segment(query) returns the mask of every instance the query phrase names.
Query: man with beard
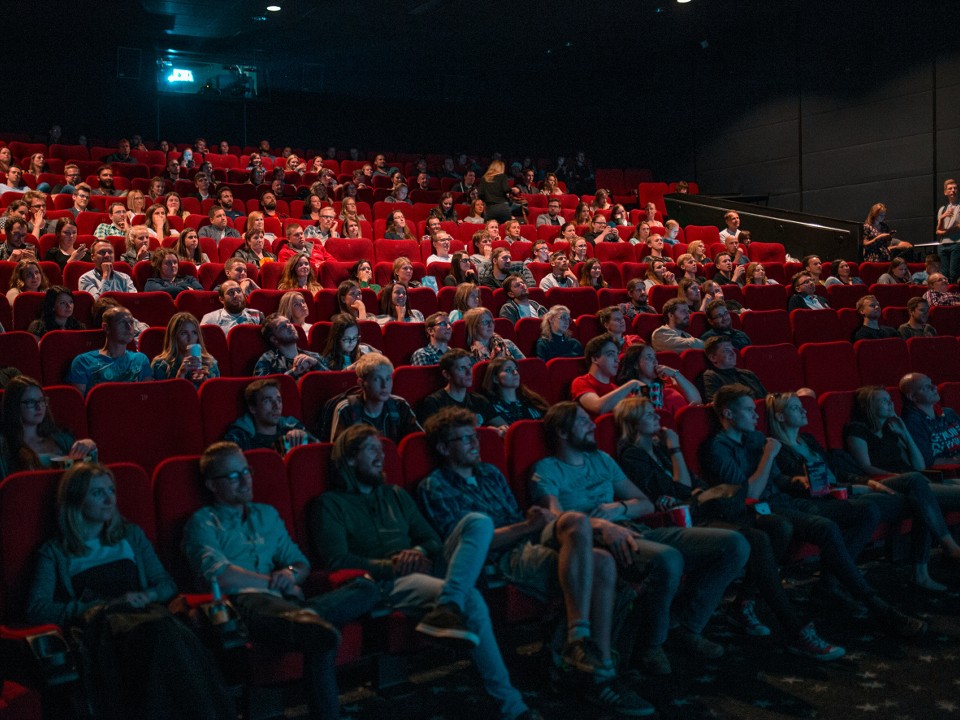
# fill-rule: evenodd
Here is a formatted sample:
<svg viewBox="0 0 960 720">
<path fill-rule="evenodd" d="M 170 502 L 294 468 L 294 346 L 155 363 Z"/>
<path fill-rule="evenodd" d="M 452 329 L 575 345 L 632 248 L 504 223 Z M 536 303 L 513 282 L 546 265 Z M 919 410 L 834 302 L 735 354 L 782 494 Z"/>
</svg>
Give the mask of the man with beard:
<svg viewBox="0 0 960 720">
<path fill-rule="evenodd" d="M 294 417 L 282 415 L 283 403 L 279 382 L 275 379 L 259 379 L 247 385 L 244 391 L 244 400 L 247 411 L 228 427 L 224 436 L 225 441 L 237 444 L 241 450 L 262 449 L 273 449 L 284 454 L 286 449 L 317 441 L 314 437 L 307 432 L 301 421 Z"/>
<path fill-rule="evenodd" d="M 125 163 L 134 164 L 138 161 L 130 154 L 131 144 L 128 139 L 121 139 L 118 143 L 117 150 L 103 159 L 104 163 Z"/>
<path fill-rule="evenodd" d="M 541 716 L 526 706 L 520 694 L 512 685 L 494 636 L 487 606 L 476 588 L 495 531 L 490 517 L 479 513 L 466 514 L 443 543 L 404 488 L 384 482 L 384 451 L 376 429 L 364 424 L 347 428 L 336 440 L 331 456 L 330 489 L 317 497 L 310 510 L 310 529 L 315 548 L 330 569 L 360 568 L 372 576 L 381 588 L 382 603 L 391 610 L 426 612 L 416 627 L 417 631 L 435 639 L 470 650 L 487 692 L 499 703 L 501 718 L 532 720 Z"/>
<path fill-rule="evenodd" d="M 749 336 L 741 330 L 732 328 L 732 318 L 724 300 L 715 300 L 708 304 L 705 310 L 706 318 L 710 327 L 701 335 L 701 339 L 705 342 L 712 337 L 718 336 L 728 339 L 736 350 L 741 350 L 751 344 Z"/>
<path fill-rule="evenodd" d="M 546 314 L 546 308 L 529 298 L 527 285 L 522 278 L 516 275 L 511 275 L 503 282 L 503 286 L 507 293 L 508 300 L 500 309 L 499 316 L 508 319 L 511 323 L 515 323 L 521 318 L 528 317 L 539 318 Z"/>
<path fill-rule="evenodd" d="M 113 169 L 108 165 L 104 165 L 99 167 L 97 171 L 98 185 L 90 194 L 105 196 L 122 196 L 126 194 L 115 187 L 113 178 L 114 176 Z"/>
<path fill-rule="evenodd" d="M 177 159 L 172 159 L 172 158 L 167 161 L 166 168 L 162 175 L 164 179 L 169 180 L 174 183 L 180 179 L 180 172 L 181 168 Z"/>
<path fill-rule="evenodd" d="M 224 238 L 240 238 L 239 232 L 229 224 L 229 219 L 226 210 L 222 207 L 218 205 L 212 205 L 209 212 L 210 224 L 200 228 L 198 235 L 201 237 L 209 237 L 218 243 Z"/>
<path fill-rule="evenodd" d="M 224 185 L 217 189 L 216 194 L 217 204 L 224 209 L 227 217 L 231 220 L 241 217 L 244 213 L 234 207 L 234 196 L 231 188 Z"/>
<path fill-rule="evenodd" d="M 663 312 L 664 325 L 654 330 L 651 337 L 651 344 L 657 352 L 668 350 L 680 353 L 688 349 L 701 349 L 705 346 L 703 340 L 695 338 L 686 331 L 689 326 L 690 318 L 690 310 L 688 305 L 677 298 L 673 298 L 664 303 Z"/>
<path fill-rule="evenodd" d="M 286 215 L 277 211 L 278 204 L 276 196 L 272 191 L 268 191 L 261 194 L 260 207 L 265 217 L 273 217 L 281 220 L 286 219 Z"/>
<path fill-rule="evenodd" d="M 299 336 L 296 328 L 287 317 L 274 313 L 267 317 L 262 327 L 263 338 L 270 347 L 257 361 L 253 374 L 257 376 L 285 374 L 297 379 L 306 373 L 317 368 L 320 362 L 320 357 L 317 353 L 297 348 Z"/>
<path fill-rule="evenodd" d="M 262 312 L 256 309 L 246 308 L 245 295 L 239 283 L 229 279 L 219 287 L 219 298 L 222 305 L 222 309 L 205 314 L 201 320 L 201 325 L 217 325 L 226 333 L 233 327 L 243 324 L 251 324 L 260 325 L 263 318 Z"/>
</svg>

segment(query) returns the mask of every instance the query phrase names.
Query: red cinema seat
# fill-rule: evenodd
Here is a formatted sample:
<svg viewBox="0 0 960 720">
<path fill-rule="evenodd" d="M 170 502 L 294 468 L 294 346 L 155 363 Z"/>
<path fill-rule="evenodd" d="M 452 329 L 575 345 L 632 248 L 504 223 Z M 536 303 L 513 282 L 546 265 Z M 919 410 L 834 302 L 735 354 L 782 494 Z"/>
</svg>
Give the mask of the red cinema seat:
<svg viewBox="0 0 960 720">
<path fill-rule="evenodd" d="M 399 366 L 409 364 L 413 352 L 425 346 L 428 342 L 425 323 L 414 322 L 410 323 L 392 322 L 384 325 L 382 329 L 383 341 L 385 354 L 395 366 Z M 433 293 L 428 288 L 428 292 Z"/>
<path fill-rule="evenodd" d="M 818 395 L 824 392 L 843 390 L 853 390 L 861 385 L 858 373 L 852 345 L 847 341 L 835 341 L 837 342 L 810 343 L 800 346 L 799 355 L 806 386 L 812 388 Z"/>
<path fill-rule="evenodd" d="M 374 262 L 380 262 L 393 263 L 398 257 L 406 257 L 414 263 L 419 263 L 420 258 L 419 245 L 416 240 L 398 240 L 378 239 L 374 245 L 375 255 Z"/>
<path fill-rule="evenodd" d="M 178 312 L 189 312 L 195 316 L 198 320 L 202 320 L 203 316 L 210 312 L 218 310 L 222 308 L 218 293 L 213 291 L 191 291 L 189 292 L 183 292 L 178 295 L 174 303 Z M 223 330 L 217 328 L 223 335 Z M 206 266 L 201 266 L 201 270 Z"/>
<path fill-rule="evenodd" d="M 678 290 L 677 286 L 665 285 L 654 285 L 648 291 L 648 304 L 655 308 L 658 312 L 662 312 L 663 306 L 667 301 L 678 296 Z"/>
<path fill-rule="evenodd" d="M 293 536 L 302 550 L 307 554 L 313 564 L 319 566 L 323 559 L 318 556 L 314 543 L 310 541 L 309 524 L 309 509 L 314 499 L 328 489 L 329 468 L 332 443 L 314 443 L 293 448 L 285 457 L 284 461 L 291 499 L 294 530 Z"/>
<path fill-rule="evenodd" d="M 0 366 L 18 368 L 22 373 L 43 383 L 43 376 L 40 350 L 35 336 L 29 333 L 21 331 L 0 333 Z M 63 376 L 56 382 L 63 382 Z"/>
<path fill-rule="evenodd" d="M 789 343 L 766 345 L 750 345 L 741 350 L 741 361 L 742 367 L 755 373 L 769 392 L 792 392 L 804 386 L 804 380 L 802 368 L 796 347 Z"/>
<path fill-rule="evenodd" d="M 229 350 L 232 373 L 237 376 L 252 376 L 256 363 L 262 354 L 269 349 L 267 344 L 262 335 L 260 326 L 252 325 L 239 325 L 230 329 L 227 335 L 227 345 Z"/>
<path fill-rule="evenodd" d="M 747 285 L 743 289 L 744 306 L 752 310 L 785 310 L 786 306 L 786 292 L 783 285 Z"/>
<path fill-rule="evenodd" d="M 719 230 L 716 226 L 688 225 L 684 227 L 685 240 L 688 244 L 696 240 L 701 240 L 708 247 L 713 244 L 720 243 Z"/>
<path fill-rule="evenodd" d="M 149 472 L 166 457 L 177 452 L 198 453 L 204 448 L 200 418 L 200 406 L 194 386 L 186 380 L 175 379 L 162 381 L 135 383 L 104 383 L 93 387 L 86 398 L 89 433 L 97 440 L 101 462 L 132 462 L 140 464 Z M 148 423 L 134 421 L 148 418 Z"/>
<path fill-rule="evenodd" d="M 550 383 L 551 395 L 546 398 L 550 404 L 570 399 L 570 385 L 575 378 L 587 372 L 587 368 L 584 358 L 553 358 L 546 363 Z"/>
<path fill-rule="evenodd" d="M 14 298 L 13 307 L 12 324 L 3 325 L 8 330 L 26 331 L 32 322 L 40 318 L 45 297 L 45 293 L 37 292 L 22 292 Z M 0 281 L 0 287 L 4 287 Z"/>
<path fill-rule="evenodd" d="M 516 343 L 523 354 L 527 357 L 536 357 L 536 347 L 540 334 L 541 318 L 524 317 L 519 319 L 514 325 L 516 337 Z"/>
<path fill-rule="evenodd" d="M 546 292 L 547 305 L 552 306 L 556 304 L 565 305 L 570 309 L 572 319 L 585 314 L 596 314 L 599 308 L 596 290 L 586 287 L 576 287 L 574 288 L 551 288 Z"/>
<path fill-rule="evenodd" d="M 937 384 L 944 382 L 960 381 L 960 364 L 958 360 L 960 356 L 960 345 L 957 338 L 950 336 L 910 338 L 906 341 L 910 357 L 910 366 L 913 371 L 922 373 L 928 376 Z"/>
<path fill-rule="evenodd" d="M 505 438 L 506 465 L 508 470 L 506 476 L 522 510 L 526 509 L 530 504 L 527 484 L 531 475 L 534 464 L 541 458 L 549 456 L 550 452 L 547 447 L 542 420 L 522 420 L 511 425 Z"/>
<path fill-rule="evenodd" d="M 719 424 L 714 413 L 712 405 L 689 405 L 680 409 L 676 416 L 677 429 L 681 447 L 689 469 L 692 474 L 697 475 L 701 474 L 700 452 L 710 438 L 719 431 Z"/>
<path fill-rule="evenodd" d="M 828 285 L 825 289 L 830 306 L 837 309 L 844 308 L 855 308 L 858 300 L 865 295 L 870 294 L 866 286 L 861 284 L 854 285 Z"/>
<path fill-rule="evenodd" d="M 65 380 L 73 359 L 78 355 L 91 351 L 100 349 L 104 345 L 105 339 L 102 329 L 94 330 L 75 331 L 57 330 L 48 332 L 41 339 L 39 348 L 43 380 L 44 385 L 62 384 Z"/>
<path fill-rule="evenodd" d="M 794 345 L 800 346 L 806 343 L 823 343 L 841 340 L 849 340 L 849 333 L 844 331 L 836 311 L 831 309 L 817 310 L 810 310 L 798 309 L 790 312 L 790 322 Z"/>
<path fill-rule="evenodd" d="M 889 338 L 874 340 L 860 340 L 854 343 L 854 352 L 861 383 L 865 385 L 898 386 L 901 378 L 910 371 L 909 355 L 905 341 L 900 338 Z"/>
<path fill-rule="evenodd" d="M 327 252 L 331 254 L 338 261 L 352 264 L 362 259 L 368 260 L 373 264 L 375 256 L 374 244 L 371 240 L 362 238 L 358 239 L 330 238 L 324 246 Z"/>
<path fill-rule="evenodd" d="M 298 384 L 303 412 L 302 420 L 304 424 L 315 435 L 321 419 L 321 414 L 326 403 L 336 396 L 358 385 L 356 373 L 352 370 L 311 372 L 300 378 Z M 321 442 L 330 439 L 321 437 Z"/>
<path fill-rule="evenodd" d="M 751 242 L 747 250 L 750 261 L 765 263 L 771 262 L 778 263 L 782 263 L 786 262 L 786 254 L 785 247 L 779 243 Z"/>
<path fill-rule="evenodd" d="M 164 292 L 127 293 L 107 292 L 102 296 L 114 298 L 131 312 L 134 317 L 150 326 L 165 327 L 176 310 L 173 298 Z"/>
<path fill-rule="evenodd" d="M 922 296 L 927 289 L 926 286 L 906 284 L 874 284 L 869 286 L 869 293 L 875 296 L 882 307 L 892 306 L 905 307 L 910 298 L 916 296 Z"/>
<path fill-rule="evenodd" d="M 404 486 L 410 494 L 416 497 L 417 488 L 421 480 L 428 476 L 438 466 L 431 450 L 427 444 L 425 432 L 418 432 L 407 436 L 401 442 L 398 449 L 402 467 L 402 476 L 404 480 Z M 494 427 L 478 427 L 477 431 L 480 442 L 480 453 L 482 461 L 494 465 L 506 476 L 507 467 L 503 441 Z"/>
<path fill-rule="evenodd" d="M 626 243 L 602 242 L 596 245 L 594 249 L 594 256 L 603 262 L 607 261 L 619 263 L 626 262 L 633 262 L 635 257 L 635 253 L 633 245 Z"/>
<path fill-rule="evenodd" d="M 203 439 L 205 445 L 221 440 L 230 424 L 247 412 L 244 396 L 244 390 L 255 378 L 249 377 L 226 378 L 222 377 L 209 379 L 201 385 L 198 393 L 200 406 Z M 274 375 L 269 377 L 278 381 L 283 403 L 283 415 L 301 418 L 301 401 L 296 381 L 292 377 L 285 375 Z"/>
<path fill-rule="evenodd" d="M 393 392 L 407 400 L 410 405 L 416 409 L 421 400 L 444 386 L 445 382 L 438 366 L 420 366 L 404 365 L 396 368 L 393 377 Z"/>
<path fill-rule="evenodd" d="M 419 310 L 425 318 L 437 311 L 437 293 L 428 287 L 408 288 L 407 298 L 408 308 Z M 387 323 L 388 326 L 395 323 Z"/>
<path fill-rule="evenodd" d="M 844 449 L 843 428 L 850 421 L 853 408 L 855 390 L 833 391 L 822 394 L 818 399 L 823 426 L 823 430 L 827 448 L 834 449 Z"/>
<path fill-rule="evenodd" d="M 638 313 L 634 318 L 632 324 L 632 332 L 637 335 L 645 342 L 649 343 L 653 331 L 665 324 L 662 315 L 650 313 Z"/>
<path fill-rule="evenodd" d="M 740 315 L 741 328 L 751 339 L 752 345 L 761 345 L 791 343 L 791 336 L 789 318 L 786 309 L 780 310 L 754 310 Z"/>
<path fill-rule="evenodd" d="M 44 393 L 50 400 L 49 410 L 57 425 L 70 431 L 76 439 L 89 437 L 85 402 L 84 398 L 76 388 L 70 385 L 54 385 L 44 387 Z"/>
<path fill-rule="evenodd" d="M 935 327 L 939 335 L 960 336 L 960 306 L 936 306 L 930 308 L 929 318 L 928 322 Z"/>
<path fill-rule="evenodd" d="M 942 406 L 951 408 L 960 413 L 960 382 L 944 382 L 939 384 L 939 391 L 941 398 L 941 404 Z"/>
</svg>

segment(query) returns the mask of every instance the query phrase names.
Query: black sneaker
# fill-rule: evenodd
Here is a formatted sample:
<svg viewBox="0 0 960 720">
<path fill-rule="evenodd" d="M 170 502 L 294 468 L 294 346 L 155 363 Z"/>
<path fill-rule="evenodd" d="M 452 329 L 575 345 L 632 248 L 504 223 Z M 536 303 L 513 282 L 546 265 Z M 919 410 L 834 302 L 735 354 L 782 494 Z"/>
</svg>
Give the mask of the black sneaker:
<svg viewBox="0 0 960 720">
<path fill-rule="evenodd" d="M 561 656 L 561 660 L 564 666 L 578 670 L 585 673 L 591 674 L 595 672 L 597 668 L 603 665 L 599 649 L 591 638 L 581 638 L 565 644 Z"/>
<path fill-rule="evenodd" d="M 833 646 L 819 637 L 812 622 L 807 624 L 787 647 L 788 651 L 794 654 L 820 661 L 828 661 L 837 659 L 845 655 L 845 648 L 838 646 Z"/>
<path fill-rule="evenodd" d="M 732 625 L 738 628 L 748 635 L 758 637 L 770 636 L 771 632 L 770 628 L 762 623 L 756 613 L 756 604 L 754 600 L 750 599 L 735 603 L 726 616 L 727 621 Z"/>
<path fill-rule="evenodd" d="M 436 639 L 449 642 L 458 646 L 473 648 L 479 645 L 479 637 L 467 628 L 464 616 L 459 607 L 451 603 L 447 603 L 438 606 L 424 616 L 416 627 L 417 631 Z"/>
<path fill-rule="evenodd" d="M 602 683 L 595 683 L 585 689 L 584 696 L 587 701 L 597 706 L 621 715 L 632 717 L 644 717 L 654 714 L 655 710 L 654 706 L 630 689 L 626 688 L 619 679 L 614 678 Z"/>
</svg>

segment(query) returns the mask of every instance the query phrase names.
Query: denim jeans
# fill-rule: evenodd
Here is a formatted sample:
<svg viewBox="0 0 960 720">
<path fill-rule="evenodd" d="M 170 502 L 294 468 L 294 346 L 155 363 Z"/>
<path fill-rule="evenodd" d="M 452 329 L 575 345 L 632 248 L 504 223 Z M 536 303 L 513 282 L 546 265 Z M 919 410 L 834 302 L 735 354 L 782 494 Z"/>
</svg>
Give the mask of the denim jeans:
<svg viewBox="0 0 960 720">
<path fill-rule="evenodd" d="M 950 243 L 941 243 L 938 247 L 937 251 L 941 261 L 941 270 L 951 283 L 956 282 L 960 274 L 960 242 L 956 242 Z"/>
<path fill-rule="evenodd" d="M 445 576 L 440 578 L 420 573 L 411 574 L 394 580 L 387 602 L 395 609 L 422 608 L 426 605 L 454 603 L 464 611 L 468 628 L 478 636 L 479 644 L 472 652 L 472 657 L 488 694 L 500 702 L 502 717 L 512 719 L 528 709 L 520 694 L 512 685 L 493 632 L 489 611 L 483 598 L 475 586 L 484 566 L 494 531 L 493 521 L 482 513 L 469 513 L 461 519 L 444 543 Z"/>
<path fill-rule="evenodd" d="M 677 603 L 676 618 L 682 626 L 694 633 L 701 633 L 722 599 L 725 589 L 742 571 L 748 559 L 750 547 L 746 539 L 737 532 L 725 529 L 665 527 L 644 531 L 634 560 L 642 564 L 646 574 L 641 600 L 644 605 L 644 617 L 648 618 L 648 626 L 641 635 L 640 644 L 651 647 L 662 645 L 666 639 L 670 624 L 670 611 L 683 574 L 688 575 L 683 592 Z"/>
</svg>

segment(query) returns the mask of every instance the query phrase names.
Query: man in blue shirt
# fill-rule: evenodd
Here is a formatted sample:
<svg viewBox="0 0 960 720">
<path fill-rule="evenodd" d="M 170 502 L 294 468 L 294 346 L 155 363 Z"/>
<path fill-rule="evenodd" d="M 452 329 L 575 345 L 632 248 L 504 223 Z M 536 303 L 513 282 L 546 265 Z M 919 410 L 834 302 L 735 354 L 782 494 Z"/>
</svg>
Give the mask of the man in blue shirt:
<svg viewBox="0 0 960 720">
<path fill-rule="evenodd" d="M 127 346 L 133 341 L 135 334 L 135 321 L 131 313 L 125 308 L 118 306 L 104 312 L 102 326 L 106 336 L 105 344 L 101 349 L 88 352 L 78 356 L 72 362 L 66 381 L 75 386 L 82 394 L 86 394 L 94 385 L 104 382 L 132 382 L 152 380 L 152 373 L 149 359 L 142 353 L 128 350 Z"/>
</svg>

